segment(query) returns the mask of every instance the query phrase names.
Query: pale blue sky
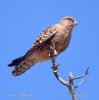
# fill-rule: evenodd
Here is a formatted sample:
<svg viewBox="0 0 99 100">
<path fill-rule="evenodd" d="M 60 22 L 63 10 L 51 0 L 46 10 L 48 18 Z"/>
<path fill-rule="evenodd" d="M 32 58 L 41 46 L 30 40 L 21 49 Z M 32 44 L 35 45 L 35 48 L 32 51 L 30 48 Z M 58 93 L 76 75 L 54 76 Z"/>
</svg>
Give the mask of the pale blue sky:
<svg viewBox="0 0 99 100">
<path fill-rule="evenodd" d="M 66 100 L 71 100 L 71 98 L 69 94 L 68 89 L 58 82 L 54 76 L 52 72 L 51 66 L 51 61 L 40 63 L 36 65 L 22 75 L 18 77 L 13 77 L 11 74 L 12 68 L 7 67 L 7 64 L 13 59 L 20 56 L 24 55 L 31 46 L 35 39 L 45 28 L 58 22 L 62 17 L 67 16 L 73 16 L 77 19 L 78 25 L 73 31 L 72 37 L 70 45 L 67 50 L 60 55 L 56 60 L 57 64 L 60 64 L 59 71 L 60 75 L 65 79 L 67 79 L 68 75 L 68 73 L 72 71 L 73 74 L 77 76 L 78 75 L 83 74 L 85 70 L 89 65 L 90 67 L 90 75 L 88 75 L 87 79 L 83 84 L 76 92 L 80 95 L 78 100 L 97 100 L 99 91 L 98 87 L 99 81 L 98 75 L 99 71 L 99 1 L 97 0 L 40 0 L 0 0 L 0 35 L 1 33 L 0 40 L 0 44 L 1 48 L 0 53 L 0 88 L 1 88 L 0 97 L 3 100 L 57 100 L 61 100 L 59 99 Z M 29 95 L 25 97 L 21 95 L 26 95 L 24 94 L 28 94 Z M 20 96 L 14 96 L 14 94 L 18 95 Z"/>
</svg>

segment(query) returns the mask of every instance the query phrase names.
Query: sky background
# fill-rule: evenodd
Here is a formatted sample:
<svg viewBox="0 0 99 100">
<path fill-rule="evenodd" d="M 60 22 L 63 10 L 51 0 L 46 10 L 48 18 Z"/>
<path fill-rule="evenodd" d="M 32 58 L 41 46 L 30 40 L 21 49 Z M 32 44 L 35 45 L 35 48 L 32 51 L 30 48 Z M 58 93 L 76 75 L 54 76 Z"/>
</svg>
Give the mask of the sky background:
<svg viewBox="0 0 99 100">
<path fill-rule="evenodd" d="M 25 54 L 32 44 L 36 38 L 45 28 L 58 22 L 62 17 L 67 16 L 71 16 L 75 17 L 78 23 L 77 28 L 76 26 L 72 33 L 72 38 L 69 46 L 67 50 L 60 55 L 58 57 L 56 60 L 57 64 L 60 64 L 59 71 L 60 76 L 66 80 L 68 79 L 68 75 L 71 71 L 75 76 L 83 74 L 88 66 L 90 67 L 89 71 L 90 73 L 87 77 L 86 81 L 78 88 L 76 92 L 79 96 L 79 100 L 97 100 L 99 93 L 99 0 L 0 0 L 0 55 L 0 98 L 2 98 L 2 100 L 61 100 L 59 99 L 66 100 L 71 100 L 71 97 L 69 93 L 68 89 L 61 84 L 57 80 L 53 74 L 51 67 L 51 61 L 44 62 L 42 63 L 38 63 L 25 73 L 18 77 L 13 77 L 11 73 L 12 69 L 14 68 L 10 68 L 6 65 L 9 63 L 14 59 Z M 80 82 L 80 80 L 78 80 L 74 83 L 76 84 Z M 26 96 L 23 95 L 28 95 Z"/>
</svg>

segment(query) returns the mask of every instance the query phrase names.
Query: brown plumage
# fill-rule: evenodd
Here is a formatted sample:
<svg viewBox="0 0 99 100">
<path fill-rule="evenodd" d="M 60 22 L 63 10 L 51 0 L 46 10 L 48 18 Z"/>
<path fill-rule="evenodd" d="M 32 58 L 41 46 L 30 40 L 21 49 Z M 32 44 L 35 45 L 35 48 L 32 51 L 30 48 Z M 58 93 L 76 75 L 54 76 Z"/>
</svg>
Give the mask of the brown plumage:
<svg viewBox="0 0 99 100">
<path fill-rule="evenodd" d="M 13 71 L 12 72 L 13 75 L 16 76 L 20 75 L 29 69 L 36 63 L 48 60 L 50 59 L 50 47 L 52 44 L 53 41 L 55 44 L 55 55 L 56 57 L 68 47 L 71 37 L 71 34 L 72 30 L 76 24 L 77 24 L 75 19 L 72 17 L 68 17 L 70 16 L 66 17 L 65 17 L 61 19 L 58 23 L 45 29 L 38 37 L 32 46 L 25 55 L 16 59 L 11 62 L 8 66 L 15 66 Z"/>
</svg>

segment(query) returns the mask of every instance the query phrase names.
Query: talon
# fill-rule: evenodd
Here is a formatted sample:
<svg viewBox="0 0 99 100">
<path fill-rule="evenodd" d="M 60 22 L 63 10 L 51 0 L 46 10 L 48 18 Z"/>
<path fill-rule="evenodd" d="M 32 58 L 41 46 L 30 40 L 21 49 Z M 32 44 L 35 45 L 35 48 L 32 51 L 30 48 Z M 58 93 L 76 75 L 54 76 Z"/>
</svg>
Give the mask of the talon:
<svg viewBox="0 0 99 100">
<path fill-rule="evenodd" d="M 56 56 L 58 54 L 56 50 L 54 50 L 54 56 Z M 49 58 L 51 56 L 49 52 Z"/>
<path fill-rule="evenodd" d="M 48 56 L 50 57 L 50 53 Z"/>
<path fill-rule="evenodd" d="M 53 72 L 58 72 L 58 66 L 57 64 L 54 68 L 54 66 L 50 67 L 53 69 Z"/>
<path fill-rule="evenodd" d="M 54 56 L 56 56 L 58 54 L 56 50 L 54 50 Z"/>
<path fill-rule="evenodd" d="M 53 72 L 58 72 L 58 67 L 54 67 L 53 70 Z"/>
</svg>

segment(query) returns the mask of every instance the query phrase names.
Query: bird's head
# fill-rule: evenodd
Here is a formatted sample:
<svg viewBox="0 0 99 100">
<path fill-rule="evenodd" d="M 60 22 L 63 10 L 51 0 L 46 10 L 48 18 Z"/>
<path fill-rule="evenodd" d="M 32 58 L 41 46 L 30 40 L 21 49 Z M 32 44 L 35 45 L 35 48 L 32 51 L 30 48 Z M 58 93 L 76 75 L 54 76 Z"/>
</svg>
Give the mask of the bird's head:
<svg viewBox="0 0 99 100">
<path fill-rule="evenodd" d="M 70 16 L 65 16 L 67 17 L 62 18 L 59 23 L 63 24 L 64 25 L 68 25 L 74 27 L 77 25 L 76 19 L 75 18 Z"/>
</svg>

